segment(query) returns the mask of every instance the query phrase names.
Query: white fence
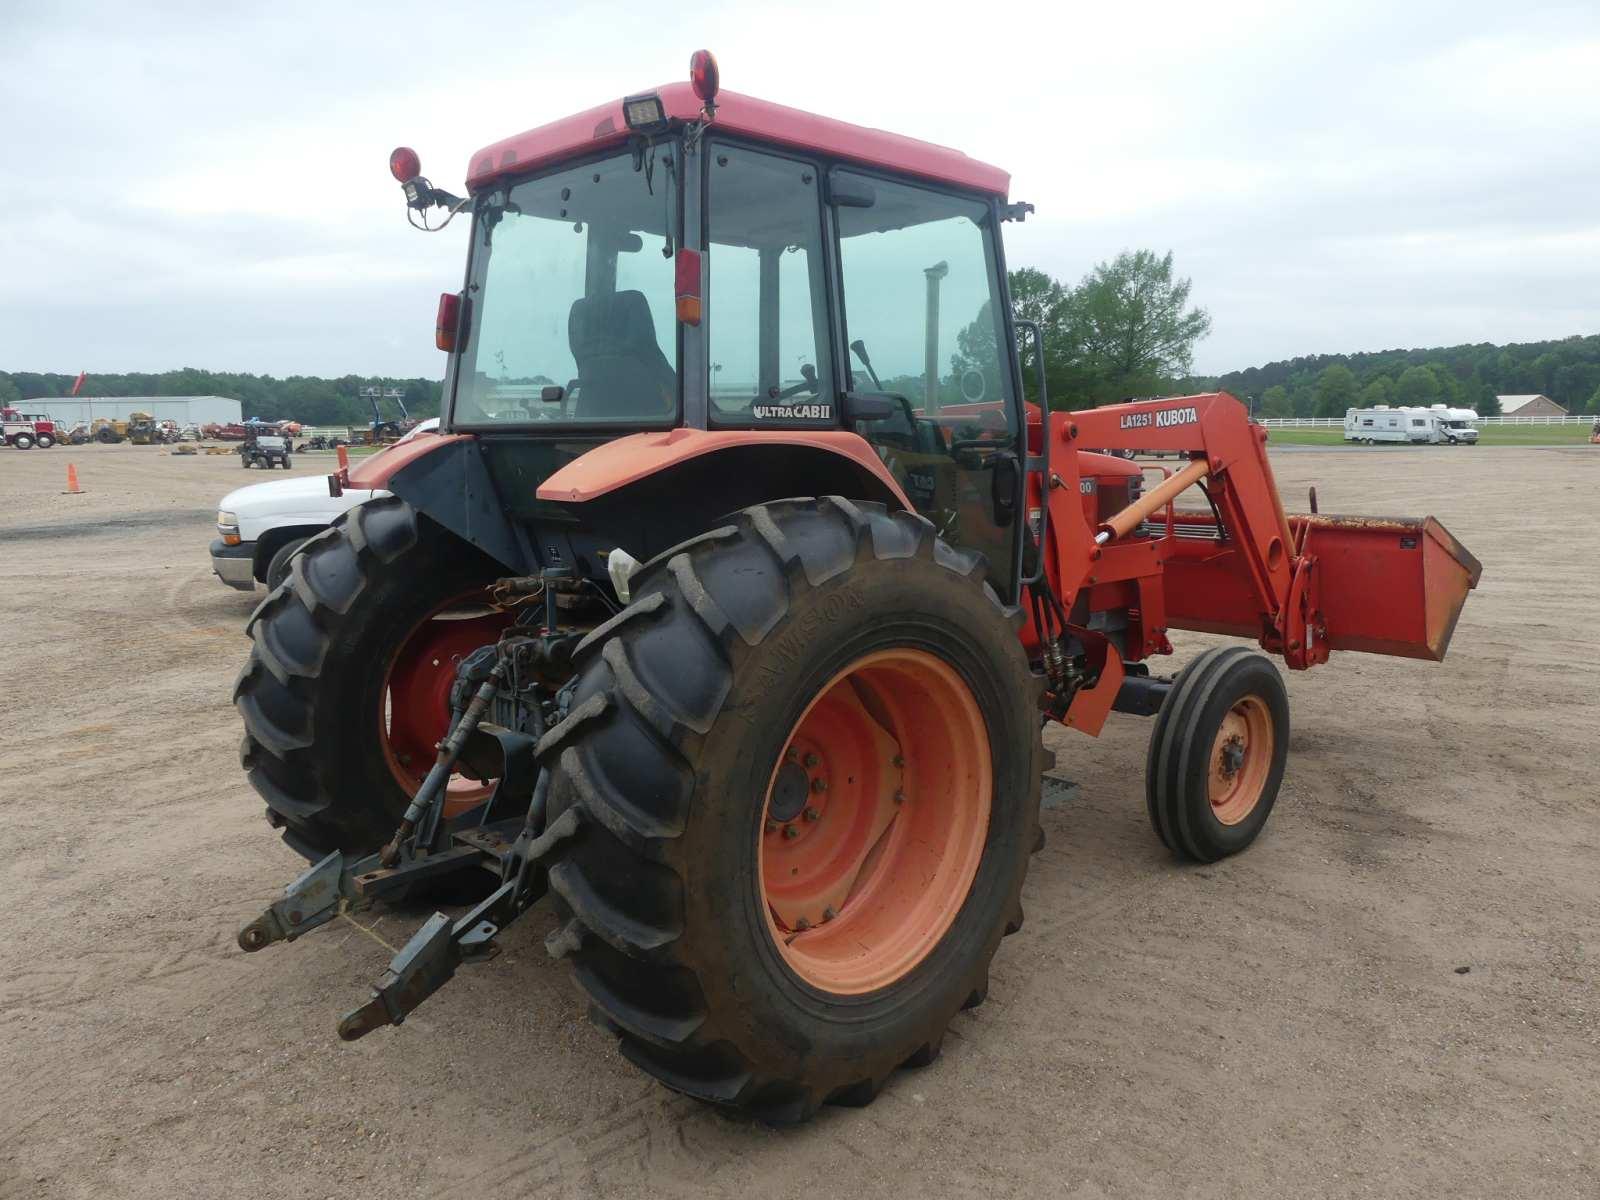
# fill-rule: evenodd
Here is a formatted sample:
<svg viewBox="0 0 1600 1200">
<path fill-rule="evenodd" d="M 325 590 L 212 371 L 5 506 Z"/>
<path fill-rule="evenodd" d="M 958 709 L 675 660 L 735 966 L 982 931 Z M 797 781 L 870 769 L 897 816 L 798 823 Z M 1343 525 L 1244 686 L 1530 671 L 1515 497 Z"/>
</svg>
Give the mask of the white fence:
<svg viewBox="0 0 1600 1200">
<path fill-rule="evenodd" d="M 1474 423 L 1482 425 L 1536 425 L 1540 426 L 1578 424 L 1589 424 L 1596 420 L 1592 415 L 1565 415 L 1515 416 L 1479 416 Z M 1271 428 L 1343 428 L 1343 417 L 1335 418 L 1260 418 L 1260 425 Z"/>
</svg>

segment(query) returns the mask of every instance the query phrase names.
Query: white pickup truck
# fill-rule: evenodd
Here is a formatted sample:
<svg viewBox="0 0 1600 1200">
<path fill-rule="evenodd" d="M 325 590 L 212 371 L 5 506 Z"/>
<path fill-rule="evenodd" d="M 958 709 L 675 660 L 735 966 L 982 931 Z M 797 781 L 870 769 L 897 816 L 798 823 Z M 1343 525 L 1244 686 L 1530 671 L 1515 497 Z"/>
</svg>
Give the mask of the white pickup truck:
<svg viewBox="0 0 1600 1200">
<path fill-rule="evenodd" d="M 388 494 L 381 490 L 346 488 L 340 497 L 330 496 L 327 474 L 279 479 L 235 489 L 221 500 L 216 520 L 219 537 L 211 542 L 210 551 L 213 571 L 222 582 L 238 590 L 252 591 L 259 581 L 270 590 L 287 578 L 291 556 L 305 541 L 328 528 L 339 515 L 374 496 Z M 402 443 L 437 431 L 438 419 L 423 422 L 401 439 Z"/>
</svg>

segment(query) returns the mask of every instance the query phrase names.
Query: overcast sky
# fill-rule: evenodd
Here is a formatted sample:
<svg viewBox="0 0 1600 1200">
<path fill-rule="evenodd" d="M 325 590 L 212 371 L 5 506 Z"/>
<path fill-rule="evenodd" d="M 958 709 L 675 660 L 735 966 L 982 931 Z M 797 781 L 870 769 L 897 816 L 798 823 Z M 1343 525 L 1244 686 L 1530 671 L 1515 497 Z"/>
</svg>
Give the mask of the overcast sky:
<svg viewBox="0 0 1600 1200">
<path fill-rule="evenodd" d="M 688 54 L 702 44 L 718 53 L 725 88 L 951 145 L 1012 171 L 1014 198 L 1035 202 L 1039 215 L 1007 230 L 1010 260 L 1071 280 L 1123 248 L 1170 249 L 1215 323 L 1195 366 L 1214 373 L 1299 354 L 1567 336 L 1600 328 L 1600 3 L 1330 3 L 913 4 L 702 5 L 693 3 L 381 3 L 49 3 L 0 0 L 0 369 L 72 372 L 200 367 L 270 373 L 440 375 L 431 329 L 437 292 L 460 286 L 466 222 L 431 237 L 409 230 L 385 159 L 394 144 L 414 145 L 436 184 L 458 190 L 472 149 L 565 114 L 686 75 Z"/>
</svg>

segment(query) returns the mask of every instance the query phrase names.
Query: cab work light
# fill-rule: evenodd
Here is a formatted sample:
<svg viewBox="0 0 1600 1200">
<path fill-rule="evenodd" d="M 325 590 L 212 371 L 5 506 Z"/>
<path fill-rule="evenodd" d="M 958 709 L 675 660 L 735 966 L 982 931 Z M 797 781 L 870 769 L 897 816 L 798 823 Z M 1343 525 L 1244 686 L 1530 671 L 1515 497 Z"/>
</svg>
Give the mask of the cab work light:
<svg viewBox="0 0 1600 1200">
<path fill-rule="evenodd" d="M 660 97 L 654 93 L 649 93 L 627 97 L 623 102 L 625 120 L 628 128 L 639 133 L 656 133 L 664 130 L 667 125 L 667 117 Z"/>
</svg>

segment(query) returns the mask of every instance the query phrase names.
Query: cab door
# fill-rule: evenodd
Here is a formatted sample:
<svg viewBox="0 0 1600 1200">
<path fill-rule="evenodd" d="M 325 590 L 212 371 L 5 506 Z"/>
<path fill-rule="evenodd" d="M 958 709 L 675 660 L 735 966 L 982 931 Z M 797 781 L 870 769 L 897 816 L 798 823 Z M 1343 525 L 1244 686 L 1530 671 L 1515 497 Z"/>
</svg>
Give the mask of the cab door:
<svg viewBox="0 0 1600 1200">
<path fill-rule="evenodd" d="M 836 168 L 828 176 L 828 194 L 837 244 L 848 392 L 888 397 L 891 416 L 857 423 L 855 429 L 872 444 L 920 513 L 932 520 L 946 542 L 987 555 L 991 582 L 1005 598 L 1013 595 L 1020 491 L 1020 407 L 1016 401 L 993 203 L 986 200 Z"/>
</svg>

